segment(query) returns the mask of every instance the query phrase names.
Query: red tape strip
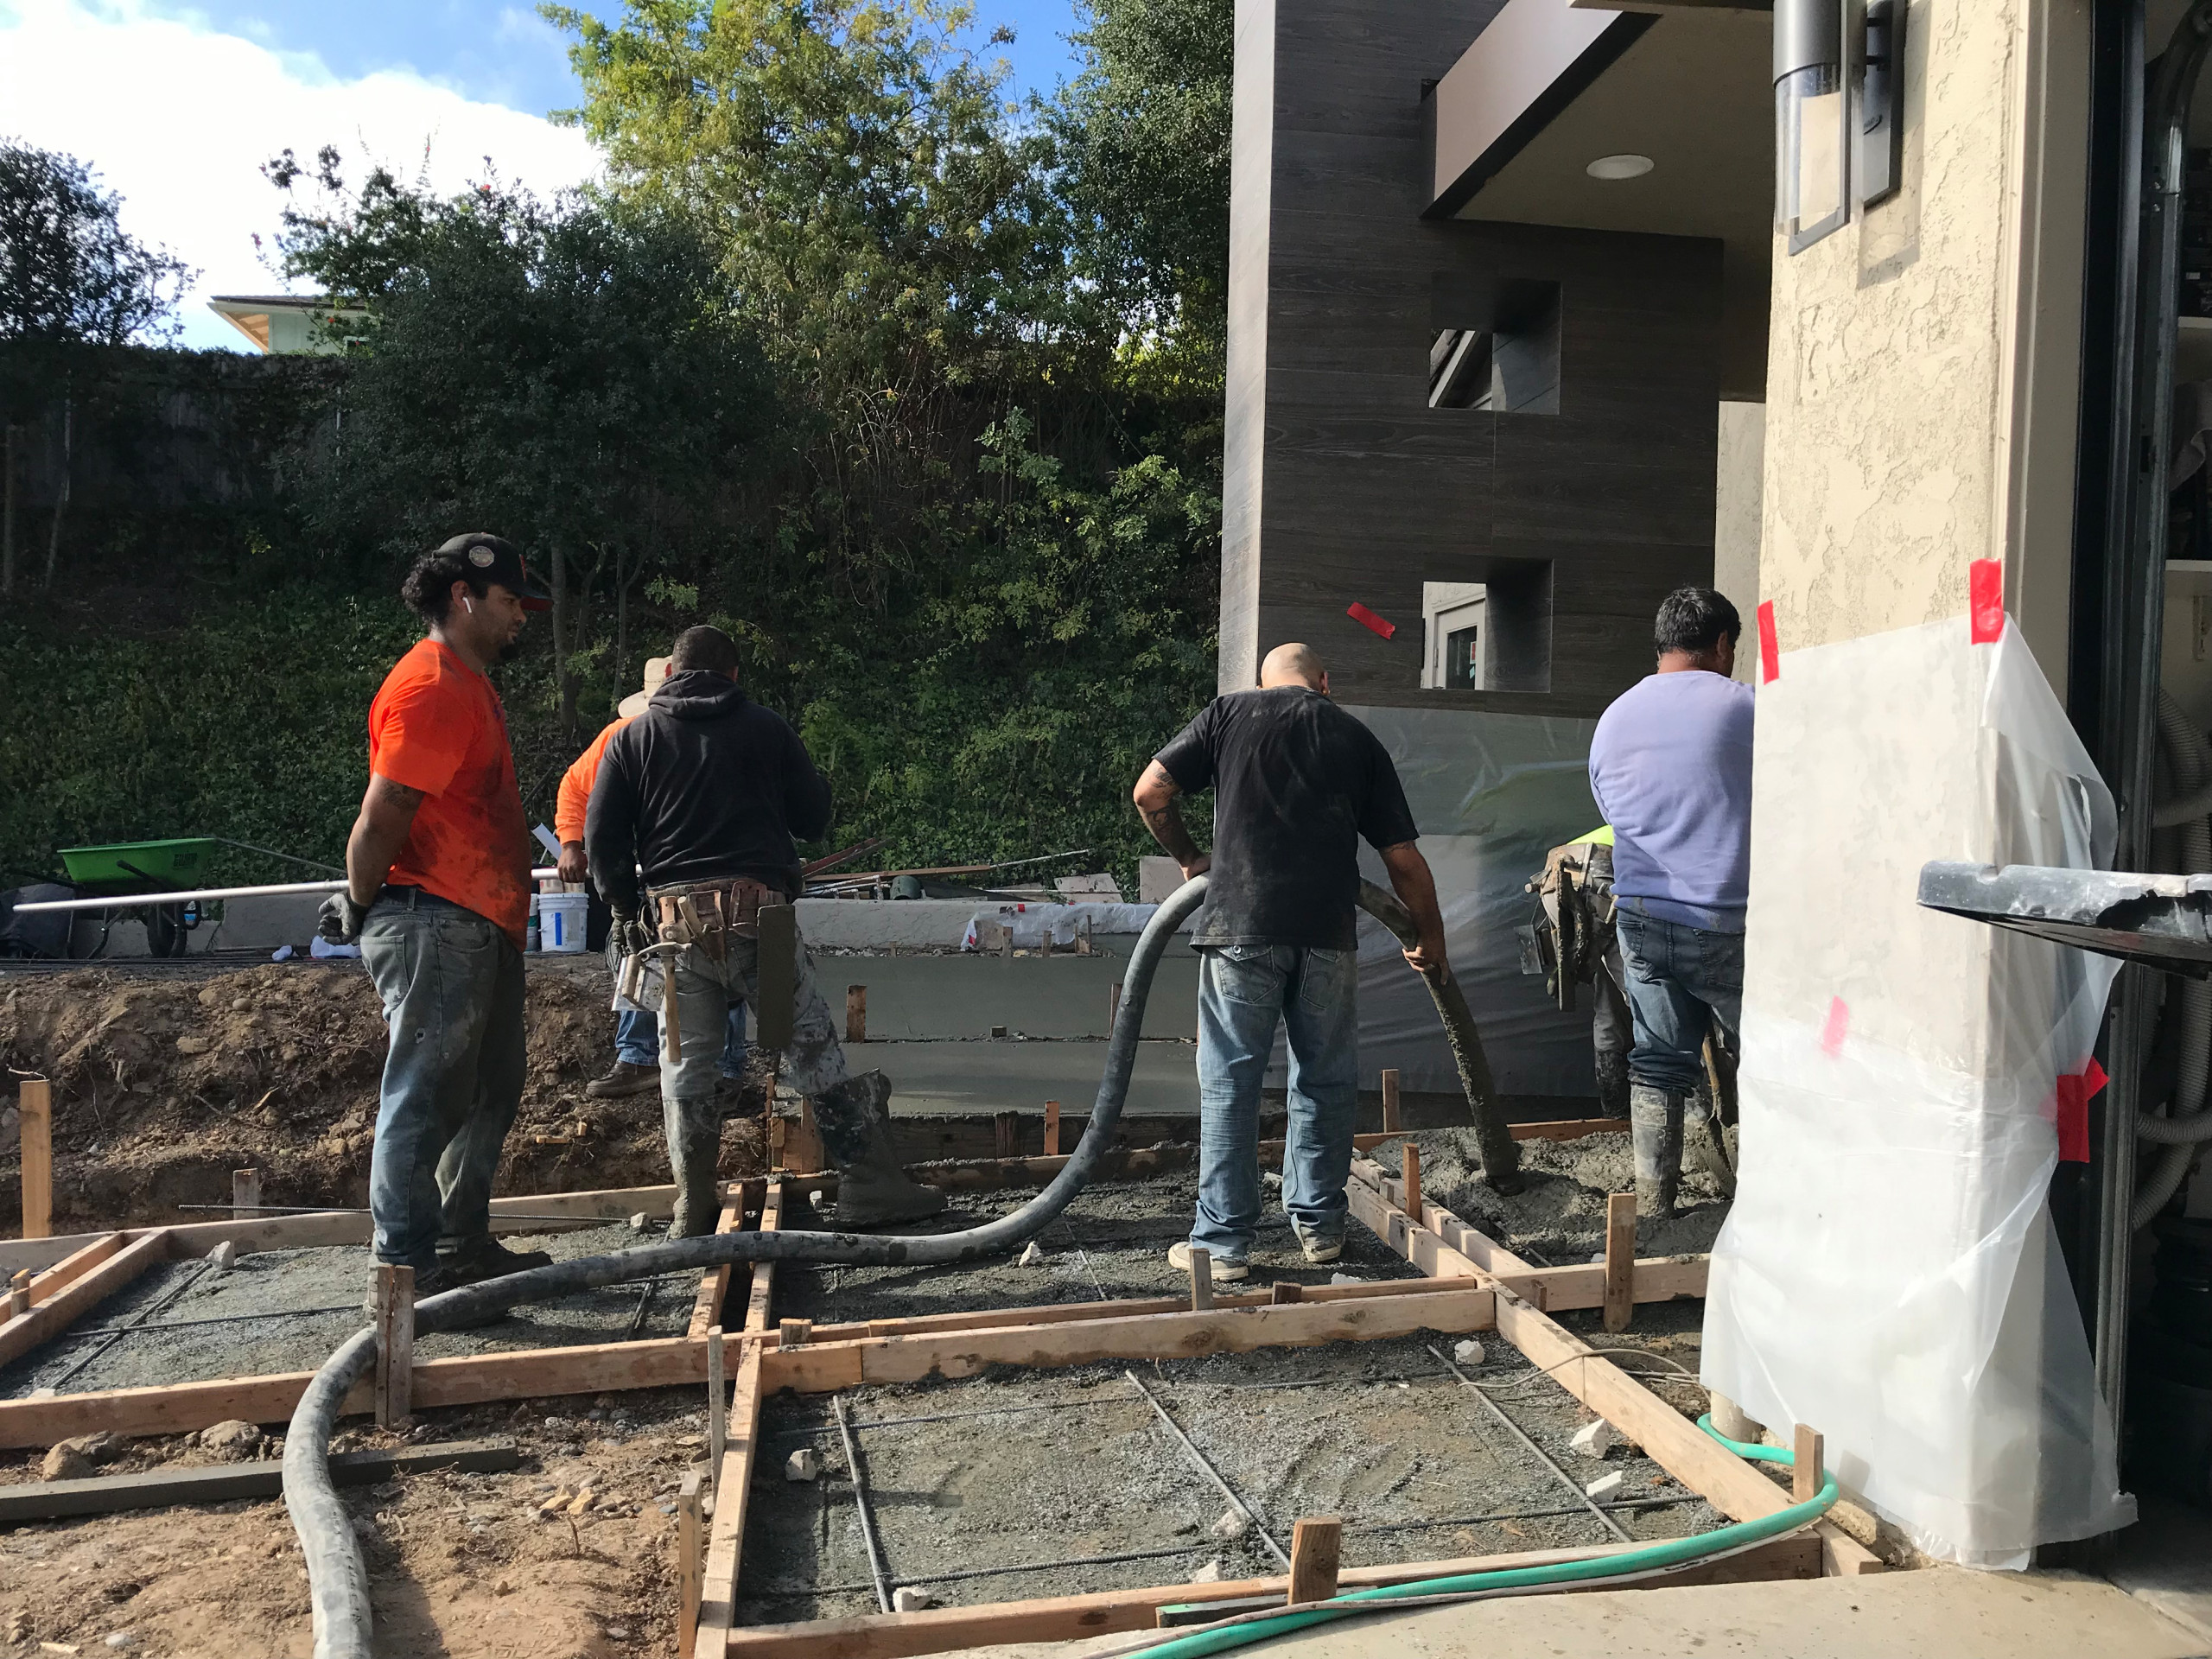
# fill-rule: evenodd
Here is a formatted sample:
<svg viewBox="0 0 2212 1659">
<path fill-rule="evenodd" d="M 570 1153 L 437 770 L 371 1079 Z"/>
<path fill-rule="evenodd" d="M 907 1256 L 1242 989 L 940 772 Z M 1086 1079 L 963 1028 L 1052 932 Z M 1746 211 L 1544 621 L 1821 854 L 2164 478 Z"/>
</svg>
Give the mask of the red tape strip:
<svg viewBox="0 0 2212 1659">
<path fill-rule="evenodd" d="M 1396 631 L 1396 625 L 1387 620 L 1362 603 L 1356 601 L 1348 606 L 1346 614 L 1386 640 L 1391 639 Z"/>
<path fill-rule="evenodd" d="M 1778 641 L 1772 601 L 1758 605 L 1757 614 L 1763 683 L 1770 683 L 1779 678 Z"/>
<path fill-rule="evenodd" d="M 2087 1109 L 2089 1103 L 2109 1079 L 2098 1062 L 2092 1058 L 2082 1074 L 2062 1075 L 2057 1078 L 2056 1124 L 2060 1161 L 2086 1163 L 2091 1160 Z"/>
<path fill-rule="evenodd" d="M 1972 643 L 1993 643 L 2001 639 L 2005 622 L 2002 563 L 1998 560 L 1976 560 L 1970 564 L 1970 628 Z"/>
<path fill-rule="evenodd" d="M 1847 1005 L 1839 995 L 1833 999 L 1819 1039 L 1821 1049 L 1831 1059 L 1838 1056 L 1847 1035 L 1849 1025 L 1849 1012 Z"/>
</svg>

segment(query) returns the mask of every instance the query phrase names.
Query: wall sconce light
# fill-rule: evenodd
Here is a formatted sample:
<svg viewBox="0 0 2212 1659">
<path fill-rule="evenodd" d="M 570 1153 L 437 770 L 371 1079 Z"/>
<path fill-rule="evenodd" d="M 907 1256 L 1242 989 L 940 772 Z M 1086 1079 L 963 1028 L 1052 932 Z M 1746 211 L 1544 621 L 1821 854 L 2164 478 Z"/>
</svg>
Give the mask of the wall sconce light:
<svg viewBox="0 0 2212 1659">
<path fill-rule="evenodd" d="M 1904 111 L 1904 41 L 1906 0 L 1863 0 L 1860 50 L 1847 58 L 1844 49 L 1849 0 L 1776 0 L 1774 12 L 1774 79 L 1777 127 L 1777 222 L 1793 256 L 1848 222 L 1855 180 L 1857 200 L 1863 208 L 1897 194 L 1901 175 L 1900 137 Z"/>
<path fill-rule="evenodd" d="M 1793 256 L 1840 227 L 1849 218 L 1850 101 L 1842 50 L 1844 0 L 1776 0 L 1773 29 L 1777 169 L 1777 222 Z"/>
</svg>

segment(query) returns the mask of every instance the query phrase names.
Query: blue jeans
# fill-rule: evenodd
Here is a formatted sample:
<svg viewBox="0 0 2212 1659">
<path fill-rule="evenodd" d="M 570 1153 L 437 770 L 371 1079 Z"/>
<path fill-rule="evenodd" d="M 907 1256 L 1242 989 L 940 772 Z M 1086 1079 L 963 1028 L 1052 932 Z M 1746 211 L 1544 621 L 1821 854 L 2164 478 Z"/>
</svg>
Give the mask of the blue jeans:
<svg viewBox="0 0 2212 1659">
<path fill-rule="evenodd" d="M 383 1004 L 390 1038 L 372 1160 L 370 1198 L 377 1260 L 424 1269 L 437 1265 L 440 1249 L 462 1249 L 489 1235 L 488 1205 L 502 1145 L 517 1114 L 524 1079 L 524 969 L 521 954 L 503 931 L 478 913 L 417 889 L 386 888 L 366 915 L 359 938 L 363 957 Z"/>
<path fill-rule="evenodd" d="M 616 1060 L 647 1068 L 658 1065 L 660 1040 L 658 1017 L 649 1011 L 628 1010 L 618 1014 L 616 1031 Z M 733 1001 L 728 1010 L 725 1044 L 717 1065 L 721 1077 L 733 1079 L 741 1077 L 747 1046 L 745 1007 Z"/>
<path fill-rule="evenodd" d="M 1636 1039 L 1629 1064 L 1631 1081 L 1664 1090 L 1688 1094 L 1704 1082 L 1703 1044 L 1709 1030 L 1732 1052 L 1740 1026 L 1745 936 L 1698 928 L 1642 913 L 1630 899 L 1621 902 L 1615 916 Z"/>
<path fill-rule="evenodd" d="M 1201 949 L 1198 1066 L 1201 1109 L 1199 1192 L 1190 1243 L 1228 1262 L 1243 1262 L 1255 1237 L 1262 1205 L 1257 1148 L 1262 1086 L 1279 1020 L 1287 1027 L 1290 1056 L 1283 1201 L 1299 1237 L 1319 1242 L 1342 1238 L 1348 1207 L 1345 1191 L 1352 1151 L 1359 1066 L 1356 951 L 1244 944 Z"/>
</svg>

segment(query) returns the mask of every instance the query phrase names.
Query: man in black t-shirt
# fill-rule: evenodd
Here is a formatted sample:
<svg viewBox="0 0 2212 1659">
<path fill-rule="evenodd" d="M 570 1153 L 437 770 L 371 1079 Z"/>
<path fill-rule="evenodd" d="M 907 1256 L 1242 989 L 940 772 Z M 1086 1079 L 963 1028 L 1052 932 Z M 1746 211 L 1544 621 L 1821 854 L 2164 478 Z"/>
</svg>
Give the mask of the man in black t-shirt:
<svg viewBox="0 0 2212 1659">
<path fill-rule="evenodd" d="M 1328 675 L 1306 645 L 1279 645 L 1263 662 L 1260 689 L 1219 696 L 1153 759 L 1133 795 L 1149 830 L 1188 878 L 1209 873 L 1210 887 L 1193 942 L 1201 955 L 1198 1065 L 1202 1116 L 1199 1194 L 1192 1236 L 1168 1253 L 1174 1266 L 1187 1269 L 1192 1246 L 1208 1250 L 1216 1279 L 1244 1279 L 1261 1210 L 1257 1144 L 1261 1089 L 1279 1020 L 1287 1027 L 1290 1058 L 1283 1202 L 1307 1262 L 1325 1264 L 1341 1255 L 1359 1074 L 1357 970 L 1357 841 L 1375 846 L 1419 931 L 1419 945 L 1403 953 L 1417 971 L 1449 971 L 1433 874 L 1415 844 L 1417 832 L 1390 756 L 1366 726 L 1328 701 Z M 1181 818 L 1175 798 L 1211 787 L 1216 791 L 1214 853 L 1199 853 Z"/>
</svg>

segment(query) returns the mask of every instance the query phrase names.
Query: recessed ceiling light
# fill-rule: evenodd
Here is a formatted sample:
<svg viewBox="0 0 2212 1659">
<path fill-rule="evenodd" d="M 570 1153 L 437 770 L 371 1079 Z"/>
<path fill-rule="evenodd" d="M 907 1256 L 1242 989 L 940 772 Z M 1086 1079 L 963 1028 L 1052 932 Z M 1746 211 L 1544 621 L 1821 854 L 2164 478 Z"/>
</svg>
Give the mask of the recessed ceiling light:
<svg viewBox="0 0 2212 1659">
<path fill-rule="evenodd" d="M 1616 181 L 1637 178 L 1650 173 L 1656 165 L 1651 158 L 1642 155 L 1624 153 L 1603 156 L 1590 162 L 1586 170 L 1588 175 L 1599 180 Z"/>
</svg>

